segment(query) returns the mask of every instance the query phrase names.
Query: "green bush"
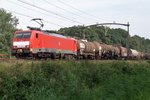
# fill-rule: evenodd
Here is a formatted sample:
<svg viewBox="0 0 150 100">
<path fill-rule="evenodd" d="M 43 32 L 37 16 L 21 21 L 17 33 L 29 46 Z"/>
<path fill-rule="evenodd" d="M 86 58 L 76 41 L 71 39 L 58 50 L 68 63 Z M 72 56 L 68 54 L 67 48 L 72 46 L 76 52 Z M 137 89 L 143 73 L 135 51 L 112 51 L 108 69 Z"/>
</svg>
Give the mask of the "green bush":
<svg viewBox="0 0 150 100">
<path fill-rule="evenodd" d="M 5 100 L 49 100 L 47 99 L 54 100 L 148 100 L 150 97 L 149 95 L 150 91 L 150 65 L 149 61 L 73 61 L 33 61 L 29 61 L 13 62 L 0 62 L 0 99 Z"/>
</svg>

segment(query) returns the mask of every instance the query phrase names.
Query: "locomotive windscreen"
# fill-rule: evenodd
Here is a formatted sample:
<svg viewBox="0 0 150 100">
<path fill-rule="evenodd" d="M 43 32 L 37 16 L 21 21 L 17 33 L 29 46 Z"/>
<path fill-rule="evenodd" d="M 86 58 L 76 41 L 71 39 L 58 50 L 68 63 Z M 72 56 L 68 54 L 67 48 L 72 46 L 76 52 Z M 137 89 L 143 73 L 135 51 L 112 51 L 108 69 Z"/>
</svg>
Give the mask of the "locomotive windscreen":
<svg viewBox="0 0 150 100">
<path fill-rule="evenodd" d="M 16 38 L 30 38 L 31 32 L 19 32 L 17 33 L 16 34 Z"/>
</svg>

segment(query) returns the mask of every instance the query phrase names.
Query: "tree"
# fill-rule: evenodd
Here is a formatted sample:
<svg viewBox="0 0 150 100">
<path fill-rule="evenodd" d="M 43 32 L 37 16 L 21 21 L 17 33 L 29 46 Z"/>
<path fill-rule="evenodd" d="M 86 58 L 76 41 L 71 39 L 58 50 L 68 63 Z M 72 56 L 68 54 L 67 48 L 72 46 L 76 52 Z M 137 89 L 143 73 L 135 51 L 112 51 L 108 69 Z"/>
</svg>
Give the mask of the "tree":
<svg viewBox="0 0 150 100">
<path fill-rule="evenodd" d="M 18 23 L 18 19 L 16 17 L 12 16 L 12 14 L 7 12 L 3 9 L 0 9 L 0 49 L 1 51 L 0 52 L 3 53 L 9 53 L 10 52 L 11 42 L 13 35 L 13 34 L 16 29 L 16 27 Z"/>
</svg>

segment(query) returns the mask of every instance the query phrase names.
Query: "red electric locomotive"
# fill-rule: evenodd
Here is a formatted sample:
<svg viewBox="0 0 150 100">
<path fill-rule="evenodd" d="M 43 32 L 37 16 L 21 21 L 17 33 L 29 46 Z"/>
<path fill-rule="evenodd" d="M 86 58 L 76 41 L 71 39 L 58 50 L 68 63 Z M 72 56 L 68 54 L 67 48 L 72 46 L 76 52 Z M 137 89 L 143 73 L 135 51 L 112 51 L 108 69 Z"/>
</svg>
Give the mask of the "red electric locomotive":
<svg viewBox="0 0 150 100">
<path fill-rule="evenodd" d="M 57 58 L 72 57 L 76 55 L 77 55 L 77 44 L 76 40 L 72 38 L 66 37 L 65 36 L 53 33 L 46 32 L 44 31 L 36 30 L 32 29 L 34 30 L 21 31 L 17 31 L 15 32 L 12 44 L 12 55 L 13 55 L 17 57 L 30 57 L 47 58 Z"/>
</svg>

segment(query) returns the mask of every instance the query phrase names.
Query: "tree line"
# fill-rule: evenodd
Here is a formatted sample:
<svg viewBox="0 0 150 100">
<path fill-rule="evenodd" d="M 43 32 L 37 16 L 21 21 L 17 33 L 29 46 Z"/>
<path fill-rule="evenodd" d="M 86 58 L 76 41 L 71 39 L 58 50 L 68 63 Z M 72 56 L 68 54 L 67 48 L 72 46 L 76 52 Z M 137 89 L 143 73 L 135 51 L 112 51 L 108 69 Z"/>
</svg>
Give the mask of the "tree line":
<svg viewBox="0 0 150 100">
<path fill-rule="evenodd" d="M 18 23 L 18 19 L 10 13 L 9 13 L 3 9 L 0 9 L 0 53 L 4 53 L 6 54 L 10 53 L 12 40 L 14 31 L 18 29 L 16 28 Z"/>
</svg>

